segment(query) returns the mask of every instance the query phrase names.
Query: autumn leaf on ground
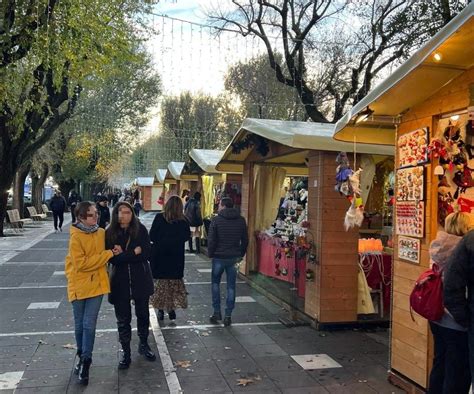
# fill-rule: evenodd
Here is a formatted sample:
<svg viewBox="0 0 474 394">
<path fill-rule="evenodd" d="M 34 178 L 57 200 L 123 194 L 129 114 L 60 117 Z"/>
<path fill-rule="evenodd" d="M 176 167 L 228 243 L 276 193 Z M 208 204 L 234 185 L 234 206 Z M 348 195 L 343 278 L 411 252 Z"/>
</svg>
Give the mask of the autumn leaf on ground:
<svg viewBox="0 0 474 394">
<path fill-rule="evenodd" d="M 188 360 L 183 360 L 181 361 L 177 361 L 175 364 L 176 367 L 187 368 L 189 368 L 191 366 L 191 362 Z"/>
<path fill-rule="evenodd" d="M 63 345 L 62 347 L 66 349 L 76 349 L 76 346 L 72 344 L 68 344 L 70 343 Z"/>
<path fill-rule="evenodd" d="M 242 379 L 237 379 L 237 386 L 244 386 L 244 387 L 251 383 L 255 383 L 254 382 L 252 379 L 240 378 Z"/>
</svg>

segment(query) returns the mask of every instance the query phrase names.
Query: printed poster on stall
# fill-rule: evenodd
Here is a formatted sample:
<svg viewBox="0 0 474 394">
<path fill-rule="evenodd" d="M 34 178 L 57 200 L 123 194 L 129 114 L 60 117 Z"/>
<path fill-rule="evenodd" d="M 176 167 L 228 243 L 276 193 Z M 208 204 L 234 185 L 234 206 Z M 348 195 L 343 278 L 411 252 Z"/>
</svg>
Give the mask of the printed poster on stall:
<svg viewBox="0 0 474 394">
<path fill-rule="evenodd" d="M 428 147 L 429 143 L 428 128 L 421 128 L 400 136 L 398 139 L 397 144 L 399 160 L 399 167 L 401 168 L 415 166 L 429 162 L 428 161 Z"/>
<path fill-rule="evenodd" d="M 424 201 L 401 201 L 396 203 L 395 207 L 396 211 L 396 234 L 414 237 L 418 238 L 422 238 L 424 234 Z"/>
<path fill-rule="evenodd" d="M 397 170 L 397 178 L 396 197 L 397 201 L 417 201 L 424 200 L 424 166 L 418 166 L 416 167 L 406 168 Z"/>
<path fill-rule="evenodd" d="M 420 260 L 420 255 L 421 243 L 420 239 L 410 238 L 409 237 L 399 236 L 398 239 L 398 257 L 401 259 L 406 260 L 413 263 L 419 264 Z"/>
</svg>

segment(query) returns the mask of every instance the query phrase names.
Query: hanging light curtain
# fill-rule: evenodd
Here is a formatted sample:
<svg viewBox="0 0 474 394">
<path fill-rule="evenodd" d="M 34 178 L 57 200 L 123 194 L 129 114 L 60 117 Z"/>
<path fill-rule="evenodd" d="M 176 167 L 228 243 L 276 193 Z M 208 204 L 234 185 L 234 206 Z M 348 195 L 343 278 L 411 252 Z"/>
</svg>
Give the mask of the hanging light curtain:
<svg viewBox="0 0 474 394">
<path fill-rule="evenodd" d="M 282 187 L 286 176 L 286 170 L 278 167 L 255 165 L 254 168 L 254 188 L 256 196 L 257 206 L 255 218 L 255 231 L 261 231 L 270 227 L 275 220 L 279 206 Z"/>
<path fill-rule="evenodd" d="M 202 192 L 201 211 L 202 217 L 205 218 L 209 217 L 213 214 L 214 204 L 214 193 L 213 176 L 204 175 L 201 177 L 202 181 Z"/>
</svg>

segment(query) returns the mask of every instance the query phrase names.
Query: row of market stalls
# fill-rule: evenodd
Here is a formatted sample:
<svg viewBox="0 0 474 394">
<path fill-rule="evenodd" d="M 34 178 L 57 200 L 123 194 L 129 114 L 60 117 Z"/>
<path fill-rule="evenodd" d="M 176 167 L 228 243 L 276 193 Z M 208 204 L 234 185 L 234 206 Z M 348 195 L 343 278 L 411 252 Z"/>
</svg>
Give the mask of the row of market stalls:
<svg viewBox="0 0 474 394">
<path fill-rule="evenodd" d="M 426 319 L 410 314 L 409 295 L 417 278 L 429 265 L 428 248 L 446 214 L 455 209 L 470 210 L 474 205 L 473 151 L 465 151 L 473 147 L 474 89 L 474 4 L 470 4 L 439 33 L 362 100 L 335 125 L 304 122 L 246 119 L 225 151 L 192 150 L 186 162 L 170 162 L 167 169 L 160 169 L 141 186 L 145 209 L 159 210 L 170 195 L 181 195 L 183 189 L 201 192 L 203 218 L 212 218 L 221 196 L 230 196 L 248 222 L 250 245 L 240 270 L 244 277 L 293 310 L 298 310 L 320 327 L 372 322 L 391 322 L 389 379 L 410 392 L 422 392 L 427 388 L 433 344 Z"/>
</svg>

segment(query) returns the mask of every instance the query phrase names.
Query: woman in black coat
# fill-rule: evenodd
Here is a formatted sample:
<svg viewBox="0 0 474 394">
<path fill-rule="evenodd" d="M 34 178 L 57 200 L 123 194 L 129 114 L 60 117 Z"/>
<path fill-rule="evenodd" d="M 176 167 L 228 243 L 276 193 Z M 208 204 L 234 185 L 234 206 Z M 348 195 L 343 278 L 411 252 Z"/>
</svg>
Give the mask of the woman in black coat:
<svg viewBox="0 0 474 394">
<path fill-rule="evenodd" d="M 180 308 L 184 309 L 187 308 L 187 294 L 183 279 L 184 273 L 184 264 L 185 258 L 184 245 L 190 236 L 189 224 L 185 218 L 183 212 L 183 205 L 181 199 L 177 196 L 171 196 L 165 205 L 163 213 L 157 214 L 153 222 L 150 232 L 150 238 L 153 243 L 152 250 L 151 266 L 155 283 L 155 291 L 151 299 L 152 305 L 159 310 L 158 316 L 160 320 L 164 320 L 164 310 L 168 311 L 170 320 L 175 320 L 176 316 L 175 309 Z"/>
<path fill-rule="evenodd" d="M 147 343 L 149 332 L 149 298 L 153 291 L 153 281 L 149 264 L 149 259 L 151 247 L 148 232 L 144 225 L 138 221 L 130 204 L 126 202 L 121 202 L 116 204 L 112 212 L 111 224 L 106 231 L 106 244 L 111 248 L 117 248 L 123 252 L 109 260 L 111 267 L 110 277 L 111 291 L 108 301 L 114 305 L 118 328 L 119 338 L 123 351 L 119 366 L 120 370 L 128 368 L 131 362 L 131 351 L 130 347 L 131 335 L 131 299 L 134 300 L 138 334 L 140 341 L 138 352 L 151 361 L 157 359 Z"/>
</svg>

